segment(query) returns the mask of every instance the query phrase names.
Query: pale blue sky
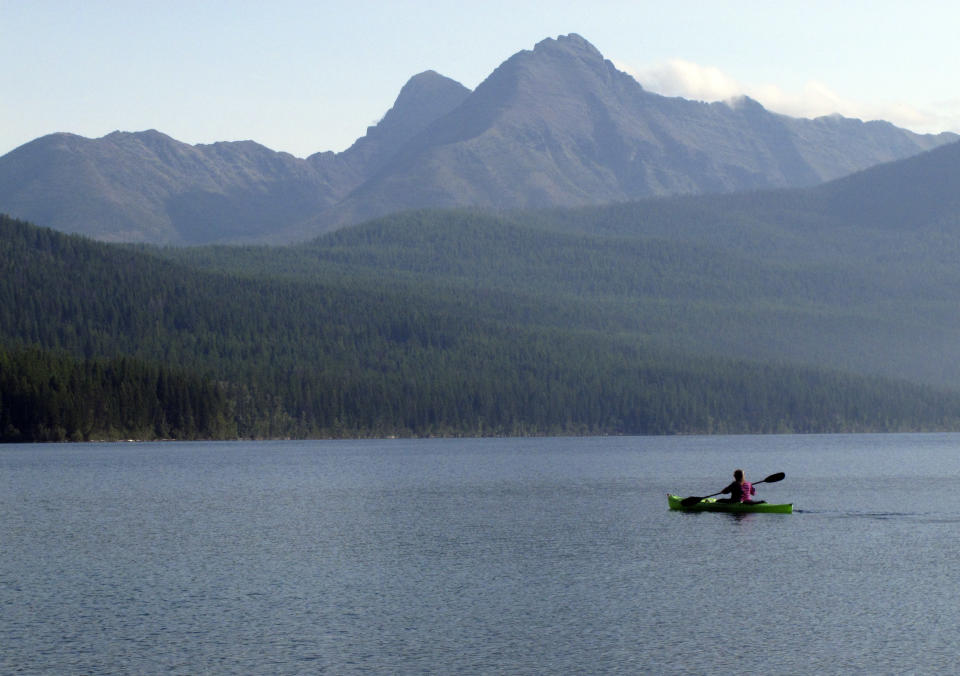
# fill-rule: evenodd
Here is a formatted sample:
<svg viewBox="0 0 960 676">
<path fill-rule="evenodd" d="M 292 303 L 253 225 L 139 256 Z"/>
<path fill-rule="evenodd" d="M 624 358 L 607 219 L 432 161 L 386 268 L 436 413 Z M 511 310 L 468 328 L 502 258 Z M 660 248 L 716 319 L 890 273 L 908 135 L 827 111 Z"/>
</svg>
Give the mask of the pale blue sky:
<svg viewBox="0 0 960 676">
<path fill-rule="evenodd" d="M 884 119 L 920 131 L 960 131 L 960 51 L 957 47 L 960 3 L 917 0 L 910 2 L 727 0 L 704 1 L 504 0 L 317 1 L 45 0 L 0 0 L 0 155 L 41 135 L 62 130 L 96 138 L 114 130 L 135 131 L 154 128 L 190 144 L 249 139 L 303 157 L 317 151 L 345 149 L 389 109 L 403 84 L 414 74 L 431 68 L 473 89 L 507 57 L 547 37 L 576 32 L 652 91 L 713 101 L 746 92 L 773 110 L 801 117 L 837 112 L 866 119 Z"/>
</svg>

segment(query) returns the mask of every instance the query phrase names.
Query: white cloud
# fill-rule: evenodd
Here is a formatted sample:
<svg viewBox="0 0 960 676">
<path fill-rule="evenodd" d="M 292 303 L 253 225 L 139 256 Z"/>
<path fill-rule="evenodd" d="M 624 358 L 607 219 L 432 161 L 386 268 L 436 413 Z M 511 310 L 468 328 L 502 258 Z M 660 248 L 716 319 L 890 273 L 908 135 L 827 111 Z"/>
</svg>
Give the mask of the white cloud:
<svg viewBox="0 0 960 676">
<path fill-rule="evenodd" d="M 798 91 L 788 91 L 773 83 L 744 83 L 716 68 L 674 58 L 666 62 L 635 68 L 620 62 L 614 62 L 617 68 L 633 76 L 644 88 L 659 94 L 703 101 L 727 101 L 745 95 L 760 102 L 768 110 L 795 117 L 810 118 L 834 114 L 866 120 L 886 120 L 898 126 L 922 133 L 946 131 L 960 131 L 960 100 L 945 101 L 916 106 L 899 101 L 865 102 L 845 98 L 820 81 L 810 80 Z"/>
<path fill-rule="evenodd" d="M 631 75 L 648 90 L 667 96 L 680 96 L 684 98 L 703 101 L 727 100 L 744 94 L 747 88 L 717 68 L 698 64 L 678 59 L 637 69 L 615 61 L 616 67 Z"/>
</svg>

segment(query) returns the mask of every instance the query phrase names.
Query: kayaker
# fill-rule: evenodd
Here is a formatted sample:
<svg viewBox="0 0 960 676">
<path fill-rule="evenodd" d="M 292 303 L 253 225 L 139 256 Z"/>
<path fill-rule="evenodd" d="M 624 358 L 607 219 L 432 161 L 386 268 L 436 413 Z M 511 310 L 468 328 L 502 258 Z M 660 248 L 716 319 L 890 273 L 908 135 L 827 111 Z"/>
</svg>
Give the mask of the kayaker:
<svg viewBox="0 0 960 676">
<path fill-rule="evenodd" d="M 766 501 L 755 501 L 751 498 L 756 493 L 755 489 L 751 483 L 745 480 L 743 470 L 737 469 L 733 472 L 734 481 L 721 491 L 722 494 L 730 494 L 731 498 L 724 498 L 718 499 L 718 502 L 731 503 L 739 502 L 749 504 L 760 504 Z"/>
</svg>

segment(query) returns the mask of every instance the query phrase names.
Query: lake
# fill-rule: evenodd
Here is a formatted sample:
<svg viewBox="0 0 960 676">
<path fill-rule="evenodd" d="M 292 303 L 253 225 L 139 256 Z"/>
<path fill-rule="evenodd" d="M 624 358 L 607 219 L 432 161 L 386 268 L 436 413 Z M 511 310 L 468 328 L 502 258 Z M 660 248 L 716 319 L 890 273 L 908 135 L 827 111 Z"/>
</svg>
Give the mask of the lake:
<svg viewBox="0 0 960 676">
<path fill-rule="evenodd" d="M 37 445 L 0 445 L 0 672 L 24 674 L 208 673 L 221 674 L 685 674 L 739 672 L 778 674 L 879 674 L 953 672 L 960 638 L 956 564 L 960 558 L 960 435 L 895 435 L 656 437 Z M 704 495 L 724 487 L 738 466 L 753 480 L 784 470 L 785 481 L 757 486 L 758 498 L 795 504 L 792 516 L 669 512 L 665 494 Z"/>
</svg>

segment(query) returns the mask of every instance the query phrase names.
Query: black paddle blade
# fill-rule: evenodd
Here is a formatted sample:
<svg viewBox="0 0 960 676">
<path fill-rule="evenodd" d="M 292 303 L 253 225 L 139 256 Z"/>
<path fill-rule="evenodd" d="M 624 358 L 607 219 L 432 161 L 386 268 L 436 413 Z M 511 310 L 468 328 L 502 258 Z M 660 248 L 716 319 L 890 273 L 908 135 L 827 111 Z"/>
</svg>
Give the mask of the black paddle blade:
<svg viewBox="0 0 960 676">
<path fill-rule="evenodd" d="M 785 477 L 785 472 L 778 472 L 767 477 L 761 481 L 755 483 L 772 483 L 782 481 Z"/>
<path fill-rule="evenodd" d="M 682 499 L 680 503 L 682 507 L 687 507 L 692 506 L 698 503 L 704 499 L 703 497 L 693 496 Z"/>
</svg>

